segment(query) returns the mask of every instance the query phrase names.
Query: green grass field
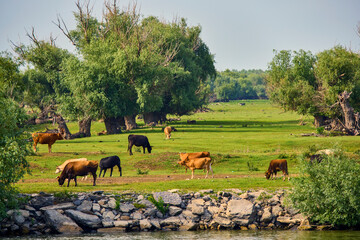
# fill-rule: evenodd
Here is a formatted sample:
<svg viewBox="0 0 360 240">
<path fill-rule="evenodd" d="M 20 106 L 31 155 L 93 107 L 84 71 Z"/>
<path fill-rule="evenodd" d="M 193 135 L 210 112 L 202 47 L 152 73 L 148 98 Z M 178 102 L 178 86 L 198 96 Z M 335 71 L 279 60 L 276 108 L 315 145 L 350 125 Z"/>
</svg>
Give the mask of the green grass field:
<svg viewBox="0 0 360 240">
<path fill-rule="evenodd" d="M 193 191 L 212 188 L 216 191 L 232 188 L 246 189 L 267 189 L 272 190 L 291 187 L 291 182 L 279 179 L 271 181 L 264 178 L 264 173 L 267 169 L 270 160 L 278 158 L 287 158 L 290 176 L 294 177 L 298 174 L 299 156 L 311 148 L 320 149 L 340 147 L 352 158 L 360 157 L 355 153 L 360 149 L 360 138 L 352 136 L 326 137 L 302 137 L 301 133 L 311 133 L 316 131 L 312 124 L 313 118 L 300 116 L 294 113 L 284 112 L 266 100 L 255 100 L 251 101 L 235 101 L 227 103 L 213 103 L 208 106 L 210 111 L 187 116 L 182 116 L 180 121 L 169 124 L 179 131 L 173 132 L 171 140 L 166 140 L 160 126 L 154 128 L 144 127 L 142 120 L 137 121 L 141 128 L 131 131 L 116 135 L 109 135 L 97 136 L 96 133 L 106 129 L 103 122 L 92 122 L 92 137 L 79 139 L 58 141 L 53 145 L 51 154 L 47 153 L 47 145 L 38 145 L 38 154 L 28 157 L 31 167 L 32 174 L 25 176 L 24 180 L 16 184 L 20 192 L 29 193 L 42 191 L 47 192 L 52 192 L 68 190 L 72 192 L 102 190 L 111 192 L 126 191 L 146 192 L 173 189 L 181 189 L 185 191 Z M 85 157 L 91 160 L 99 160 L 105 156 L 119 155 L 123 170 L 123 178 L 119 177 L 118 168 L 114 169 L 113 178 L 109 177 L 109 169 L 105 178 L 97 181 L 97 186 L 92 186 L 92 178 L 85 181 L 78 180 L 79 187 L 74 187 L 73 180 L 68 188 L 60 188 L 56 180 L 55 167 L 59 165 L 66 159 Z M 196 152 L 198 151 L 209 151 L 214 161 L 213 167 L 216 178 L 204 179 L 205 174 L 200 170 L 195 171 L 195 180 L 185 180 L 191 176 L 191 171 L 185 175 L 185 169 L 177 164 L 179 152 Z M 127 151 L 127 138 L 129 134 L 141 134 L 147 136 L 153 148 L 152 154 L 142 154 L 142 149 L 133 149 L 134 155 L 130 157 Z M 78 132 L 77 122 L 72 122 L 67 124 L 72 133 Z M 54 127 L 50 125 L 36 126 L 35 131 Z M 196 124 L 187 124 L 187 120 L 196 120 Z M 147 178 L 157 179 L 157 181 L 143 181 Z M 143 176 L 138 172 L 149 172 Z M 244 106 L 240 106 L 239 102 L 245 102 Z M 300 121 L 304 121 L 305 125 L 299 125 Z"/>
</svg>

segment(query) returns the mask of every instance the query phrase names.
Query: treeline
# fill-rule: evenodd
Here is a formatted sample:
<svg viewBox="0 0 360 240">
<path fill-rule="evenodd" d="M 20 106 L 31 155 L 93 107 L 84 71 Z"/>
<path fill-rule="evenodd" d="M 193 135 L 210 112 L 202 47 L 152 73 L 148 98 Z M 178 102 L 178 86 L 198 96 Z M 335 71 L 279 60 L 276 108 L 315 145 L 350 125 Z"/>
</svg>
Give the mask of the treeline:
<svg viewBox="0 0 360 240">
<path fill-rule="evenodd" d="M 207 103 L 209 91 L 205 84 L 206 80 L 216 75 L 213 56 L 207 46 L 200 37 L 201 26 L 188 26 L 185 19 L 169 22 L 163 21 L 154 16 L 142 17 L 135 4 L 122 11 L 115 3 L 105 3 L 101 22 L 93 16 L 88 4 L 81 4 L 78 0 L 77 4 L 78 10 L 74 15 L 77 24 L 74 29 L 68 29 L 60 17 L 56 24 L 76 48 L 76 54 L 57 46 L 52 38 L 48 41 L 38 39 L 34 30 L 27 34 L 31 41 L 31 45 L 14 44 L 14 49 L 19 58 L 19 62 L 15 62 L 9 72 L 17 73 L 7 78 L 9 83 L 3 83 L 5 91 L 14 100 L 33 109 L 40 109 L 40 115 L 47 116 L 51 112 L 58 121 L 63 118 L 79 121 L 79 132 L 75 136 L 90 136 L 91 120 L 104 119 L 107 134 L 120 133 L 123 125 L 129 130 L 137 127 L 135 119 L 137 115 L 142 114 L 146 124 L 164 121 L 167 114 L 183 115 L 195 110 Z M 29 66 L 24 73 L 19 71 L 21 65 Z M 9 56 L 3 54 L 2 58 L 8 60 Z"/>
<path fill-rule="evenodd" d="M 212 101 L 224 101 L 244 99 L 267 99 L 266 91 L 265 72 L 262 70 L 226 70 L 221 72 L 217 72 L 216 78 L 212 78 L 208 83 L 213 93 Z"/>
</svg>

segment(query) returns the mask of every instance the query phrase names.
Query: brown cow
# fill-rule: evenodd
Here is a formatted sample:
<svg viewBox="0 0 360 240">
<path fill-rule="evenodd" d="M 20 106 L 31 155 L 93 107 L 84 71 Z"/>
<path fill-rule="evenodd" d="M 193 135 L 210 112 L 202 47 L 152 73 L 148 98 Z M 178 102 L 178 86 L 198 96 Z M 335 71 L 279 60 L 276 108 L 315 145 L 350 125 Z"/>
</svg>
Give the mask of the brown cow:
<svg viewBox="0 0 360 240">
<path fill-rule="evenodd" d="M 33 148 L 36 153 L 36 147 L 38 143 L 43 144 L 48 144 L 48 150 L 50 154 L 51 152 L 51 148 L 53 144 L 54 144 L 56 140 L 62 140 L 64 139 L 63 136 L 65 133 L 65 129 L 61 128 L 59 133 L 33 133 L 32 136 L 34 142 L 33 147 Z"/>
<path fill-rule="evenodd" d="M 164 128 L 164 132 L 166 136 L 166 139 L 170 139 L 171 137 L 172 128 L 169 126 L 168 126 Z"/>
<path fill-rule="evenodd" d="M 266 180 L 267 179 L 269 179 L 271 177 L 272 180 L 275 175 L 275 179 L 276 177 L 277 171 L 282 171 L 283 173 L 283 178 L 284 182 L 287 174 L 288 177 L 288 180 L 290 180 L 290 178 L 288 172 L 287 163 L 286 159 L 276 159 L 271 161 L 268 169 L 265 173 Z"/>
<path fill-rule="evenodd" d="M 188 158 L 189 160 L 197 158 L 210 157 L 210 153 L 206 151 L 201 152 L 187 153 L 179 153 L 180 157 L 180 160 L 184 160 Z M 188 168 L 185 165 L 186 174 Z"/>
<path fill-rule="evenodd" d="M 65 180 L 68 179 L 68 182 L 67 187 L 69 187 L 70 180 L 74 178 L 75 184 L 76 187 L 77 185 L 77 181 L 76 177 L 79 176 L 85 176 L 89 174 L 90 172 L 93 176 L 93 186 L 97 185 L 96 184 L 96 177 L 97 177 L 96 173 L 98 166 L 98 162 L 96 161 L 79 161 L 75 162 L 71 162 L 67 164 L 61 174 L 58 178 L 59 185 L 61 186 L 63 185 Z"/>
<path fill-rule="evenodd" d="M 56 167 L 56 169 L 55 173 L 59 173 L 62 172 L 66 165 L 70 162 L 85 161 L 89 160 L 86 158 L 80 158 L 78 159 L 69 159 L 65 161 L 65 162 L 60 165 Z"/>
<path fill-rule="evenodd" d="M 188 158 L 179 161 L 178 164 L 181 165 L 185 166 L 185 167 L 190 169 L 192 171 L 192 175 L 191 179 L 195 178 L 194 177 L 194 170 L 197 169 L 203 169 L 207 171 L 206 174 L 205 178 L 207 178 L 210 170 L 212 173 L 212 178 L 213 176 L 213 171 L 211 167 L 211 158 L 209 157 L 206 157 L 202 158 L 197 158 L 189 160 Z"/>
</svg>

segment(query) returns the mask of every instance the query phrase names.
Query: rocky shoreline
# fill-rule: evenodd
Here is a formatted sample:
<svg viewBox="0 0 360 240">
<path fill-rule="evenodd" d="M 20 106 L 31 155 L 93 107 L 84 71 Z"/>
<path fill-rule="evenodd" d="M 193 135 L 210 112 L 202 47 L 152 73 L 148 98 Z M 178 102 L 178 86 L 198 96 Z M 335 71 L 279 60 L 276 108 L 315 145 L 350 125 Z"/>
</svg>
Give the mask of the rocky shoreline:
<svg viewBox="0 0 360 240">
<path fill-rule="evenodd" d="M 119 194 L 111 194 L 100 191 L 89 193 L 79 193 L 73 194 L 67 193 L 49 194 L 43 193 L 27 195 L 21 195 L 27 199 L 27 204 L 16 210 L 11 210 L 7 212 L 8 217 L 0 221 L 0 236 L 25 235 L 72 234 L 130 231 L 146 231 L 183 230 L 187 231 L 209 229 L 238 229 L 242 230 L 273 229 L 298 229 L 307 230 L 319 228 L 315 226 L 311 226 L 306 218 L 296 210 L 284 206 L 285 191 L 278 191 L 274 193 L 269 193 L 265 191 L 242 191 L 238 189 L 232 189 L 215 193 L 211 190 L 204 190 L 194 193 L 181 193 L 177 189 L 164 192 L 156 192 L 152 194 L 123 193 Z M 147 197 L 153 196 L 156 204 L 163 200 L 164 206 L 160 203 L 157 208 Z"/>
</svg>

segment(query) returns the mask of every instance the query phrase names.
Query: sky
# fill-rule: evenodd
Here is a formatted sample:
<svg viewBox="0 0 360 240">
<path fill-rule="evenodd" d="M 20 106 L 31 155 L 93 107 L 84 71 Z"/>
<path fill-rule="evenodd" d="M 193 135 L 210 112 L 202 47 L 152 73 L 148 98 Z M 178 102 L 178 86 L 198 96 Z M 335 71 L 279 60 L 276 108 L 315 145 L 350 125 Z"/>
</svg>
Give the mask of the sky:
<svg viewBox="0 0 360 240">
<path fill-rule="evenodd" d="M 207 45 L 214 56 L 216 70 L 221 71 L 227 70 L 256 69 L 266 70 L 274 55 L 274 50 L 290 50 L 297 51 L 301 49 L 311 52 L 315 54 L 338 45 L 344 46 L 355 52 L 360 52 L 360 37 L 357 31 L 357 27 L 360 22 L 360 0 L 137 0 L 136 3 L 141 14 L 145 17 L 152 15 L 164 20 L 171 21 L 176 18 L 185 18 L 189 26 L 201 25 L 202 29 L 201 38 Z M 74 0 L 0 0 L 0 51 L 13 51 L 11 42 L 29 44 L 30 42 L 26 35 L 34 27 L 37 38 L 43 40 L 48 40 L 50 35 L 56 38 L 56 46 L 74 51 L 74 48 L 54 23 L 60 15 L 69 29 L 73 29 L 75 25 L 73 14 L 77 9 Z M 93 15 L 100 20 L 104 9 L 104 0 L 91 0 L 90 4 L 93 8 Z M 121 0 L 117 3 L 122 8 L 128 6 L 133 0 Z"/>
</svg>

